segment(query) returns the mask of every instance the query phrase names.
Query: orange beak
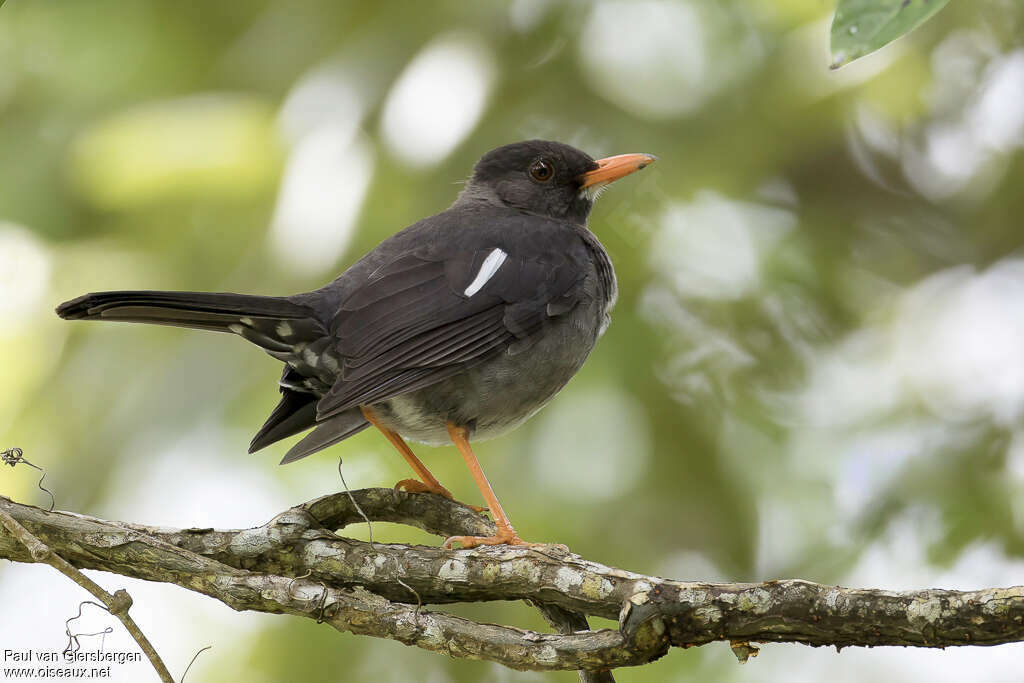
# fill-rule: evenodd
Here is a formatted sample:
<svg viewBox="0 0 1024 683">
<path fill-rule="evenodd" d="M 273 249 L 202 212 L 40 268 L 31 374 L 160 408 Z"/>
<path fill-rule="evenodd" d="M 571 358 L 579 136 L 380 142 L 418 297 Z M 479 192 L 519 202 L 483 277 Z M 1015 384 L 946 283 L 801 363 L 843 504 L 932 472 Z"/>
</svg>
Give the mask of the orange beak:
<svg viewBox="0 0 1024 683">
<path fill-rule="evenodd" d="M 605 185 L 644 168 L 658 158 L 653 155 L 647 154 L 623 154 L 597 160 L 598 168 L 583 174 L 579 177 L 581 181 L 581 189 Z"/>
</svg>

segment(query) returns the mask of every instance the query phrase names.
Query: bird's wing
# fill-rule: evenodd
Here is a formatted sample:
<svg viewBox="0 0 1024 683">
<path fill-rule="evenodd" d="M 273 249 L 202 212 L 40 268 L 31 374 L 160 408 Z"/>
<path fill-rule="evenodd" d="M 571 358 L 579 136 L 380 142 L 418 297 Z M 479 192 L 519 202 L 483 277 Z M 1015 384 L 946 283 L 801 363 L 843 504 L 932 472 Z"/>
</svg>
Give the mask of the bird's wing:
<svg viewBox="0 0 1024 683">
<path fill-rule="evenodd" d="M 318 422 L 358 405 L 381 401 L 443 380 L 518 342 L 528 343 L 549 318 L 570 312 L 577 302 L 578 284 L 586 274 L 586 247 L 571 229 L 564 228 L 515 237 L 489 230 L 463 235 L 457 240 L 411 249 L 386 261 L 344 296 L 330 326 L 336 349 L 343 362 L 339 379 L 317 405 Z"/>
</svg>

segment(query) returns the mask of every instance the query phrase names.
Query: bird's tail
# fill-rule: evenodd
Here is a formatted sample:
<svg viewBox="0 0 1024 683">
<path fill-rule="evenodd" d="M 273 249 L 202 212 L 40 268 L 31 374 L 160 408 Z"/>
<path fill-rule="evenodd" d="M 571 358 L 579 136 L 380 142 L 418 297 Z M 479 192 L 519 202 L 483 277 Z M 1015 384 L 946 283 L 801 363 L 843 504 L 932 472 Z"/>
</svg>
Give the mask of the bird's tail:
<svg viewBox="0 0 1024 683">
<path fill-rule="evenodd" d="M 103 320 L 147 323 L 235 333 L 271 352 L 290 352 L 295 342 L 325 334 L 312 309 L 282 297 L 258 296 L 227 293 L 156 291 L 113 291 L 87 294 L 60 304 L 55 311 L 62 318 L 72 320 Z"/>
<path fill-rule="evenodd" d="M 62 318 L 72 320 L 103 320 L 147 323 L 234 333 L 261 347 L 271 355 L 287 363 L 284 380 L 296 371 L 289 367 L 297 361 L 296 351 L 328 335 L 312 308 L 282 297 L 255 296 L 227 293 L 155 291 L 113 291 L 87 294 L 61 304 L 55 311 Z M 251 443 L 251 452 L 316 425 L 316 396 L 281 383 L 281 402 Z M 290 453 L 287 462 L 312 453 L 363 429 L 367 423 L 356 409 L 340 416 L 302 441 Z M 332 438 L 324 438 L 328 432 Z"/>
</svg>

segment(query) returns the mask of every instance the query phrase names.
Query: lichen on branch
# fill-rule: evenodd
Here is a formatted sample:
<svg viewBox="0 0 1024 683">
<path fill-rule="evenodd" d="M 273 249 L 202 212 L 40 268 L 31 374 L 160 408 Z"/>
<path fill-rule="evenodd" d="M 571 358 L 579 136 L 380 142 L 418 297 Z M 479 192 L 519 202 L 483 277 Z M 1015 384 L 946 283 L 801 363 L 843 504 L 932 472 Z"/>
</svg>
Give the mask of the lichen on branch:
<svg viewBox="0 0 1024 683">
<path fill-rule="evenodd" d="M 499 546 L 460 550 L 414 545 L 370 543 L 340 536 L 337 531 L 364 518 L 408 524 L 440 536 L 493 534 L 492 521 L 463 505 L 435 495 L 368 489 L 325 496 L 282 512 L 263 525 L 249 529 L 168 529 L 42 510 L 0 498 L 0 508 L 73 566 L 175 584 L 222 601 L 235 609 L 290 614 L 323 621 L 337 630 L 391 639 L 451 656 L 494 661 L 516 669 L 601 671 L 650 662 L 674 647 L 687 647 L 722 640 L 749 657 L 752 642 L 788 642 L 842 647 L 892 645 L 931 647 L 995 644 L 1024 641 L 1024 587 L 955 591 L 935 589 L 899 592 L 838 587 L 797 580 L 731 584 L 670 580 L 609 567 L 560 549 Z M 522 598 L 536 605 L 562 633 L 540 633 L 509 626 L 479 623 L 423 606 Z M 0 534 L 0 556 L 18 562 L 36 562 L 29 550 L 9 534 Z M 618 620 L 618 629 L 585 630 L 585 614 Z"/>
</svg>

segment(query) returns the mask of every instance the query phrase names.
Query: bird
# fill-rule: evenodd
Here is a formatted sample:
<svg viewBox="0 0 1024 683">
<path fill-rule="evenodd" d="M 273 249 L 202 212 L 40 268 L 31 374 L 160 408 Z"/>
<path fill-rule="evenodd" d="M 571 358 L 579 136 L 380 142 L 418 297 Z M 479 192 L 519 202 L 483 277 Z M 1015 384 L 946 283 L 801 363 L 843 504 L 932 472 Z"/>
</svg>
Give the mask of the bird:
<svg viewBox="0 0 1024 683">
<path fill-rule="evenodd" d="M 444 541 L 445 548 L 503 544 L 534 546 L 520 538 L 499 502 L 469 442 L 496 437 L 524 423 L 554 397 L 578 371 L 609 324 L 618 289 L 610 256 L 586 223 L 596 198 L 607 185 L 648 165 L 657 158 L 649 154 L 627 154 L 595 159 L 579 149 L 556 141 L 528 140 L 497 147 L 481 157 L 451 207 L 391 235 L 328 284 L 314 291 L 287 296 L 181 291 L 111 291 L 86 294 L 60 304 L 55 311 L 63 319 L 150 323 L 236 334 L 285 364 L 279 383 L 280 401 L 250 444 L 250 453 L 311 428 L 284 456 L 282 464 L 296 461 L 349 438 L 372 425 L 396 448 L 418 477 L 397 482 L 396 489 L 437 494 L 454 499 L 407 445 L 406 439 L 431 445 L 456 445 L 494 518 L 497 533 L 491 536 L 453 536 Z"/>
</svg>

